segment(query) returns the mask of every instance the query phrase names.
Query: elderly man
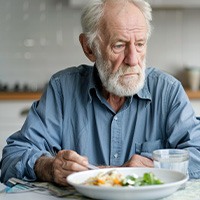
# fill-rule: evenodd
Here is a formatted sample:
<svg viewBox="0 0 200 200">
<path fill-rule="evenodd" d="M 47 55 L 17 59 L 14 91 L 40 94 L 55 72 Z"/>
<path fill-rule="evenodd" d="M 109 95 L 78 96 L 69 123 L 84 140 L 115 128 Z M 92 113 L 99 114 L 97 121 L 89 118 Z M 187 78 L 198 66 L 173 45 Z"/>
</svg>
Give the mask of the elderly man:
<svg viewBox="0 0 200 200">
<path fill-rule="evenodd" d="M 164 148 L 173 148 L 188 149 L 190 153 L 189 176 L 195 178 L 200 178 L 200 122 L 195 118 L 193 109 L 179 81 L 171 76 L 153 68 L 147 68 L 145 63 L 147 46 L 147 42 L 151 32 L 151 7 L 143 0 L 92 0 L 85 8 L 82 15 L 82 23 L 83 31 L 79 39 L 85 54 L 90 61 L 94 62 L 94 66 L 83 65 L 76 67 L 68 68 L 53 75 L 46 90 L 40 100 L 32 105 L 26 121 L 21 130 L 9 137 L 6 146 L 3 151 L 3 157 L 1 162 L 2 176 L 2 182 L 6 182 L 11 176 L 31 181 L 36 180 L 54 182 L 61 185 L 66 185 L 66 177 L 73 172 L 87 170 L 90 163 L 103 167 L 115 166 L 134 167 L 153 167 L 151 156 L 153 150 Z"/>
</svg>

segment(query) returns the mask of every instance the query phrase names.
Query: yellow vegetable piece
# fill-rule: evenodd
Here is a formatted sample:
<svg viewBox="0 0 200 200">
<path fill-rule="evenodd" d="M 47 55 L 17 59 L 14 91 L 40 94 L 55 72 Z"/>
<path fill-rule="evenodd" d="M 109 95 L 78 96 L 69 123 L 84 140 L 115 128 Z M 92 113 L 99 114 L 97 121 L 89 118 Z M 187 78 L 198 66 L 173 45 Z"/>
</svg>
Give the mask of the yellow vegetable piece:
<svg viewBox="0 0 200 200">
<path fill-rule="evenodd" d="M 105 184 L 105 180 L 99 179 L 97 179 L 97 185 L 101 184 Z"/>
<path fill-rule="evenodd" d="M 113 180 L 114 184 L 115 185 L 121 185 L 121 181 L 117 178 L 116 178 Z"/>
</svg>

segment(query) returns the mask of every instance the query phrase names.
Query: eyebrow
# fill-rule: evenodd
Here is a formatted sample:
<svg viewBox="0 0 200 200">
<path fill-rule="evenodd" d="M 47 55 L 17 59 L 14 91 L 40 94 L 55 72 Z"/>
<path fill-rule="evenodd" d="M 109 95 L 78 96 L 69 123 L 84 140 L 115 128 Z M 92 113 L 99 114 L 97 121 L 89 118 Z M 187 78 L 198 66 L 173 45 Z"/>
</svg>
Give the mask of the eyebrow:
<svg viewBox="0 0 200 200">
<path fill-rule="evenodd" d="M 130 40 L 126 40 L 128 39 L 124 37 L 124 39 L 122 38 L 116 38 L 118 37 L 114 38 L 112 43 L 122 42 L 122 43 L 126 42 L 130 42 Z M 137 39 L 136 37 L 135 42 L 146 42 L 147 41 L 147 37 L 142 37 L 144 38 L 142 38 Z"/>
<path fill-rule="evenodd" d="M 138 42 L 143 41 L 147 41 L 147 38 L 144 38 L 140 39 L 137 40 L 136 38 L 137 43 Z"/>
</svg>

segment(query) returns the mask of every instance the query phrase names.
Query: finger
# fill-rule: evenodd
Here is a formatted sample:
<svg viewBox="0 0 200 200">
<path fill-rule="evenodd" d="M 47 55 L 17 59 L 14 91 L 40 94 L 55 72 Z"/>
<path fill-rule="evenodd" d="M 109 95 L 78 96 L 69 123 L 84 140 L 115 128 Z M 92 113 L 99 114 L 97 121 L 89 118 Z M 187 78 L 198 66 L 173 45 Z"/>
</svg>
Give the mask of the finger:
<svg viewBox="0 0 200 200">
<path fill-rule="evenodd" d="M 74 151 L 68 150 L 66 150 L 62 152 L 63 154 L 63 159 L 69 161 L 70 161 L 72 162 L 68 164 L 71 165 L 74 163 L 78 163 L 78 164 L 83 166 L 86 167 L 88 166 L 88 161 L 87 157 L 79 155 L 79 154 Z"/>
<path fill-rule="evenodd" d="M 146 157 L 143 161 L 145 166 L 148 167 L 154 167 L 153 161 L 151 159 L 147 158 Z"/>
<path fill-rule="evenodd" d="M 70 161 L 65 161 L 62 166 L 62 169 L 67 170 L 73 172 L 83 171 L 88 169 L 88 167 L 83 165 L 76 162 Z"/>
<path fill-rule="evenodd" d="M 60 185 L 65 185 L 66 187 L 67 183 L 67 179 L 66 181 L 67 176 L 71 174 L 69 171 L 63 170 L 64 171 L 60 170 L 62 171 L 57 170 L 56 172 L 55 170 L 54 181 L 54 182 Z"/>
<path fill-rule="evenodd" d="M 71 174 L 75 172 L 87 170 L 88 160 L 86 157 L 81 156 L 75 152 L 70 150 L 61 150 L 63 151 L 59 151 L 58 154 L 57 154 L 53 164 L 53 176 L 54 182 L 58 183 L 56 184 L 66 185 L 66 177 Z"/>
<path fill-rule="evenodd" d="M 63 162 L 62 162 L 58 159 L 56 160 L 55 161 L 53 167 L 53 181 L 58 184 L 61 185 L 65 185 L 63 186 L 67 185 L 66 177 L 74 172 L 72 171 L 67 169 L 63 169 Z"/>
<path fill-rule="evenodd" d="M 85 159 L 85 157 L 80 155 L 76 152 L 71 150 L 63 150 L 62 153 L 63 158 L 66 160 L 76 161 L 76 160 L 80 158 L 81 159 Z"/>
<path fill-rule="evenodd" d="M 136 155 L 133 155 L 129 161 L 124 164 L 125 167 L 153 167 L 153 161 L 145 157 L 135 154 Z"/>
<path fill-rule="evenodd" d="M 139 167 L 144 167 L 142 166 L 147 167 L 153 167 L 153 163 L 151 159 L 150 161 L 150 159 L 139 155 L 135 155 L 134 157 L 135 161 L 135 164 Z"/>
</svg>

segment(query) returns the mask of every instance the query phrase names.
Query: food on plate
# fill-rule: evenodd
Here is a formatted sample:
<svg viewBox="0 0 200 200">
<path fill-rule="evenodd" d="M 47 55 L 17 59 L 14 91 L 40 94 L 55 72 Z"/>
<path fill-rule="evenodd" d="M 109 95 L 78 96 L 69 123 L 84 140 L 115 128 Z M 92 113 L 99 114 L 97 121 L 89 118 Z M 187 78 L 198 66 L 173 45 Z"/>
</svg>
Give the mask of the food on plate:
<svg viewBox="0 0 200 200">
<path fill-rule="evenodd" d="M 112 171 L 104 172 L 100 172 L 97 176 L 88 178 L 83 184 L 85 185 L 104 186 L 139 186 L 156 185 L 163 184 L 164 182 L 157 178 L 152 172 L 144 173 L 142 177 L 137 176 L 136 174 L 124 176 L 121 172 L 120 174 L 117 170 L 110 170 Z"/>
</svg>

